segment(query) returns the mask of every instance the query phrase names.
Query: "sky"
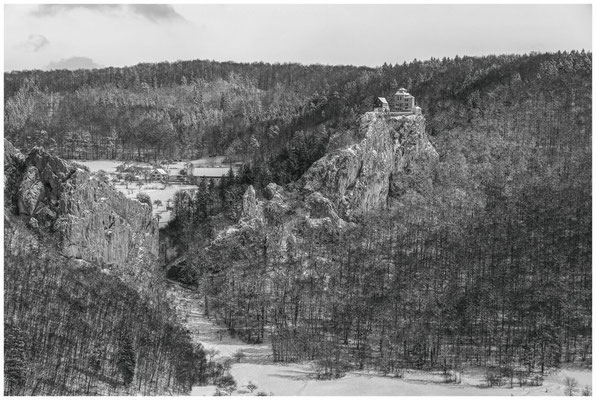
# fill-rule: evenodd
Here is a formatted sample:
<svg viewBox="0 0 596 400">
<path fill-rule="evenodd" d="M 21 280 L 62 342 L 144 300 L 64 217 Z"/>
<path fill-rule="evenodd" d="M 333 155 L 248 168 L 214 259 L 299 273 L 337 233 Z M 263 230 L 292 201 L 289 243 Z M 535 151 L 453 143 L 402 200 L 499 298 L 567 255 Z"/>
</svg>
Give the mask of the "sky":
<svg viewBox="0 0 596 400">
<path fill-rule="evenodd" d="M 507 4 L 489 5 L 461 4 L 457 5 L 353 4 L 283 4 L 248 5 L 220 4 L 40 4 L 4 5 L 4 70 L 117 67 L 149 62 L 201 59 L 243 62 L 288 62 L 375 66 L 459 55 L 478 55 L 592 49 L 592 4 L 568 5 L 543 4 L 521 5 Z"/>
</svg>

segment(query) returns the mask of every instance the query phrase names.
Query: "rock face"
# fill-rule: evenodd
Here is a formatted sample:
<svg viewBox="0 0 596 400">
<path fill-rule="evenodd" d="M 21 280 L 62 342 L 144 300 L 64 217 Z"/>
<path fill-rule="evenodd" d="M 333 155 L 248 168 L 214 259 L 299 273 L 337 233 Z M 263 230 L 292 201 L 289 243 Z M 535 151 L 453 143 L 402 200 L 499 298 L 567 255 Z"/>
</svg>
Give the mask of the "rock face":
<svg viewBox="0 0 596 400">
<path fill-rule="evenodd" d="M 252 185 L 247 188 L 247 190 L 243 196 L 243 200 L 242 213 L 240 221 L 245 223 L 256 222 L 262 222 L 263 218 L 263 211 L 262 207 L 260 203 L 256 198 L 256 194 L 254 189 Z"/>
<path fill-rule="evenodd" d="M 339 236 L 359 223 L 359 216 L 390 205 L 390 197 L 396 198 L 409 190 L 419 190 L 415 184 L 426 168 L 436 160 L 438 155 L 425 134 L 425 118 L 421 115 L 394 116 L 384 113 L 367 113 L 362 117 L 359 132 L 338 138 L 330 145 L 335 146 L 341 142 L 345 144 L 314 163 L 299 181 L 284 188 L 270 182 L 264 189 L 260 200 L 252 186 L 247 188 L 243 198 L 243 208 L 239 222 L 220 231 L 203 253 L 214 267 L 222 268 L 221 255 L 226 254 L 228 262 L 242 264 L 260 255 L 265 260 L 270 259 L 291 261 L 299 259 L 304 268 L 311 262 L 313 269 L 325 264 L 326 260 L 302 256 L 304 251 Z"/>
<path fill-rule="evenodd" d="M 386 203 L 392 177 L 405 173 L 410 163 L 423 159 L 436 159 L 438 155 L 425 134 L 425 118 L 421 115 L 394 116 L 390 114 L 369 112 L 362 117 L 360 131 L 360 142 L 335 151 L 315 162 L 300 180 L 302 187 L 308 192 L 319 192 L 325 197 L 332 201 L 341 216 L 348 217 L 353 214 L 369 211 L 381 207 Z"/>
<path fill-rule="evenodd" d="M 8 140 L 4 139 L 4 165 L 7 166 L 20 162 L 24 161 L 24 157 Z"/>
<path fill-rule="evenodd" d="M 75 166 L 38 148 L 34 148 L 26 158 L 18 155 L 14 147 L 5 145 L 5 177 L 9 176 L 16 190 L 16 211 L 26 219 L 29 230 L 45 232 L 57 239 L 61 251 L 65 256 L 101 265 L 107 271 L 120 276 L 129 283 L 143 285 L 150 281 L 146 275 L 152 274 L 158 254 L 158 228 L 149 206 L 127 198 L 115 189 L 105 180 Z M 12 240 L 10 246 L 19 245 Z"/>
<path fill-rule="evenodd" d="M 421 115 L 394 116 L 390 114 L 370 112 L 363 115 L 359 132 L 352 140 L 357 142 L 334 151 L 315 162 L 296 184 L 298 190 L 288 191 L 271 182 L 263 191 L 264 200 L 257 200 L 253 186 L 249 187 L 244 195 L 242 216 L 238 225 L 220 234 L 219 239 L 232 239 L 237 232 L 249 229 L 258 229 L 265 225 L 282 227 L 289 233 L 301 227 L 331 231 L 346 227 L 353 216 L 384 207 L 387 202 L 392 183 L 408 174 L 415 163 L 430 164 L 439 157 L 425 133 L 425 118 Z"/>
<path fill-rule="evenodd" d="M 38 171 L 35 167 L 31 166 L 26 170 L 17 193 L 18 201 L 18 207 L 19 213 L 31 216 L 36 213 L 38 204 L 45 196 L 45 188 Z"/>
</svg>

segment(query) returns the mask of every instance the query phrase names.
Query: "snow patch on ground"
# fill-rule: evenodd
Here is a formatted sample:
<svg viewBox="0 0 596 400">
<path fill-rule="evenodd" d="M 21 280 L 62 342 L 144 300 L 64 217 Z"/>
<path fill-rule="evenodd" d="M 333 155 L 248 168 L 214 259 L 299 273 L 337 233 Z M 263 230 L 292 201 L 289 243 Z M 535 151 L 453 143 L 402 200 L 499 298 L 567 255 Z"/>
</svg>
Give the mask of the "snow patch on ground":
<svg viewBox="0 0 596 400">
<path fill-rule="evenodd" d="M 87 166 L 91 172 L 96 172 L 102 170 L 108 173 L 116 173 L 116 167 L 122 163 L 121 161 L 107 160 L 96 160 L 88 161 L 72 160 L 68 161 L 73 161 L 79 164 Z"/>
<path fill-rule="evenodd" d="M 168 200 L 173 201 L 175 192 L 186 190 L 196 190 L 198 186 L 192 185 L 168 185 L 161 183 L 152 183 L 145 185 L 140 185 L 137 183 L 129 183 L 128 186 L 124 184 L 116 184 L 115 188 L 127 197 L 134 200 L 140 191 L 149 195 L 152 203 L 156 200 L 159 200 L 163 203 L 159 206 L 152 205 L 154 215 L 159 215 L 159 227 L 165 226 L 171 217 L 171 212 L 167 210 Z"/>
<path fill-rule="evenodd" d="M 227 174 L 231 165 L 235 173 L 238 171 L 238 164 L 227 164 L 223 162 L 225 157 L 220 157 L 206 158 L 190 161 L 195 165 L 194 176 L 222 176 Z M 117 166 L 124 164 L 124 161 L 110 160 L 93 160 L 89 161 L 71 160 L 88 167 L 91 172 L 95 172 L 102 170 L 110 174 L 115 174 Z M 185 170 L 188 162 L 182 161 L 180 162 L 162 164 L 162 167 L 167 171 L 169 176 L 179 175 L 181 171 Z M 147 167 L 151 167 L 150 163 L 134 162 L 135 165 Z"/>
<path fill-rule="evenodd" d="M 565 377 L 571 377 L 577 380 L 578 384 L 575 395 L 579 395 L 585 386 L 592 387 L 592 371 L 588 369 L 575 369 L 567 368 L 545 377 L 543 385 L 535 387 L 529 386 L 511 388 L 507 385 L 499 387 L 486 387 L 484 381 L 484 370 L 480 368 L 463 371 L 461 384 L 443 382 L 441 373 L 437 371 L 406 370 L 402 379 L 382 376 L 377 371 L 356 371 L 350 372 L 340 379 L 328 380 L 316 380 L 312 363 L 273 363 L 271 357 L 272 353 L 270 343 L 256 344 L 247 344 L 236 338 L 230 337 L 226 328 L 217 324 L 213 318 L 209 319 L 205 316 L 201 296 L 174 283 L 170 283 L 168 295 L 172 300 L 178 318 L 189 331 L 194 341 L 201 344 L 208 350 L 218 351 L 213 360 L 230 358 L 241 349 L 247 356 L 242 362 L 235 362 L 230 371 L 237 382 L 237 389 L 232 395 L 255 395 L 259 392 L 281 396 L 429 396 L 565 396 Z M 215 386 L 192 387 L 191 396 L 213 396 L 216 390 Z M 247 386 L 250 382 L 258 387 L 251 393 Z"/>
</svg>

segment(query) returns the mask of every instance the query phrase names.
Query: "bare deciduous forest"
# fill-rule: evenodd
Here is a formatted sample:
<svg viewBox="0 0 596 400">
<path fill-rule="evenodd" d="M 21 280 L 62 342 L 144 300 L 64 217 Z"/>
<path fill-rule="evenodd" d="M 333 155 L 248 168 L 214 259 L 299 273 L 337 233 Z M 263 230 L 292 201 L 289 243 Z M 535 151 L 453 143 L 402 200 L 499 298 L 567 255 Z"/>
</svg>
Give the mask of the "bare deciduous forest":
<svg viewBox="0 0 596 400">
<path fill-rule="evenodd" d="M 320 378 L 338 378 L 350 370 L 372 369 L 394 376 L 406 368 L 457 371 L 470 366 L 486 368 L 490 383 L 538 384 L 545 371 L 568 363 L 592 366 L 591 188 L 592 53 L 569 52 L 434 59 L 376 68 L 266 63 L 245 64 L 192 61 L 73 71 L 26 71 L 5 73 L 5 137 L 23 152 L 40 145 L 63 158 L 139 160 L 190 159 L 218 153 L 245 166 L 216 183 L 202 181 L 195 192 L 178 192 L 173 203 L 173 219 L 159 235 L 186 260 L 163 272 L 167 277 L 190 286 L 205 302 L 206 312 L 248 343 L 271 341 L 274 362 L 314 361 Z M 204 349 L 194 346 L 176 321 L 160 291 L 144 297 L 113 277 L 66 262 L 50 250 L 53 240 L 50 232 L 41 239 L 45 247 L 34 257 L 5 257 L 5 394 L 100 394 L 189 392 L 191 385 L 210 383 L 225 375 L 222 367 L 206 361 Z M 274 182 L 292 193 L 300 193 L 298 181 L 314 162 L 336 148 L 353 143 L 362 113 L 371 110 L 374 96 L 389 95 L 402 85 L 415 95 L 426 120 L 426 130 L 439 159 L 411 163 L 404 175 L 393 177 L 386 203 L 379 209 L 349 216 L 349 226 L 340 230 L 294 224 L 295 210 L 304 206 L 295 195 L 288 204 L 291 211 L 269 210 L 259 229 L 246 229 L 221 240 L 219 233 L 239 222 L 247 189 L 251 184 L 260 200 L 267 196 L 267 185 Z M 14 196 L 16 182 L 5 179 L 5 199 Z"/>
</svg>

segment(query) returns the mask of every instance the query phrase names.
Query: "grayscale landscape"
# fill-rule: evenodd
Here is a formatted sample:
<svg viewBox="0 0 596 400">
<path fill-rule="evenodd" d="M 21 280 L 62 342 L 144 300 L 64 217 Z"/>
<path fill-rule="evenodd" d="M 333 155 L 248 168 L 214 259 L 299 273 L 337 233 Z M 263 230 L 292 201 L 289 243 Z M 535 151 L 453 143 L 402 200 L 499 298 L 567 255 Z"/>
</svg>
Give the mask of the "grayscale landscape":
<svg viewBox="0 0 596 400">
<path fill-rule="evenodd" d="M 592 41 L 592 5 L 436 5 L 30 4 L 5 6 L 4 149 L 4 396 L 172 395 L 215 396 L 592 396 Z"/>
</svg>

